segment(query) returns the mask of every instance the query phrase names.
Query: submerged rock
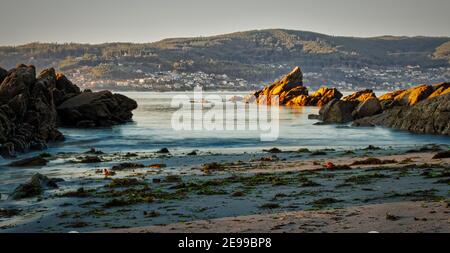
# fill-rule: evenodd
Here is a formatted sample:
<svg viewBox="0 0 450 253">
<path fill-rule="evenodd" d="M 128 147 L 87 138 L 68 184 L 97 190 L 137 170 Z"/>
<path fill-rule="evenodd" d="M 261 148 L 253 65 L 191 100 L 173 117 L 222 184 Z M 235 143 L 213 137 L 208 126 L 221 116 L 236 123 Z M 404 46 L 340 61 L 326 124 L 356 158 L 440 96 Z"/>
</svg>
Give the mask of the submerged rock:
<svg viewBox="0 0 450 253">
<path fill-rule="evenodd" d="M 121 170 L 133 169 L 140 168 L 144 168 L 145 166 L 145 165 L 137 163 L 123 163 L 116 165 L 112 167 L 112 170 L 116 171 Z"/>
<path fill-rule="evenodd" d="M 163 148 L 161 149 L 155 153 L 162 154 L 169 154 L 170 152 L 167 148 Z"/>
<path fill-rule="evenodd" d="M 46 166 L 49 161 L 45 159 L 41 156 L 37 156 L 35 157 L 27 158 L 22 160 L 16 161 L 9 164 L 8 165 L 8 166 L 13 167 L 22 167 L 41 166 Z"/>
<path fill-rule="evenodd" d="M 58 188 L 57 183 L 65 180 L 53 178 L 51 179 L 41 174 L 37 173 L 27 182 L 19 186 L 11 193 L 10 198 L 16 200 L 33 197 L 38 196 L 42 194 L 44 190 L 49 189 L 53 189 Z"/>
</svg>

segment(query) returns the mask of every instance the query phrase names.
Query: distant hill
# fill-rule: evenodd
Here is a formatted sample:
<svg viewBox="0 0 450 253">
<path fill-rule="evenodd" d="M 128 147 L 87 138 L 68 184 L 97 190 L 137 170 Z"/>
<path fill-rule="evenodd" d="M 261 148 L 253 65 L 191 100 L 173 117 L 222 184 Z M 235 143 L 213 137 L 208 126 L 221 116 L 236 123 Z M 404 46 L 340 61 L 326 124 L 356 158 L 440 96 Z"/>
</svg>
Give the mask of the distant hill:
<svg viewBox="0 0 450 253">
<path fill-rule="evenodd" d="M 158 42 L 141 44 L 125 43 L 112 43 L 95 45 L 83 44 L 59 44 L 33 43 L 15 47 L 0 47 L 0 67 L 11 68 L 19 62 L 33 64 L 40 68 L 51 66 L 66 72 L 83 71 L 97 77 L 120 78 L 135 77 L 147 72 L 174 70 L 189 72 L 202 71 L 208 73 L 226 74 L 233 77 L 240 77 L 253 81 L 270 80 L 284 73 L 297 65 L 302 66 L 304 71 L 319 71 L 324 68 L 348 67 L 352 68 L 369 67 L 384 67 L 418 65 L 425 68 L 450 66 L 450 37 L 402 37 L 388 36 L 368 38 L 333 36 L 310 32 L 278 29 L 248 31 L 208 37 L 166 39 Z"/>
</svg>

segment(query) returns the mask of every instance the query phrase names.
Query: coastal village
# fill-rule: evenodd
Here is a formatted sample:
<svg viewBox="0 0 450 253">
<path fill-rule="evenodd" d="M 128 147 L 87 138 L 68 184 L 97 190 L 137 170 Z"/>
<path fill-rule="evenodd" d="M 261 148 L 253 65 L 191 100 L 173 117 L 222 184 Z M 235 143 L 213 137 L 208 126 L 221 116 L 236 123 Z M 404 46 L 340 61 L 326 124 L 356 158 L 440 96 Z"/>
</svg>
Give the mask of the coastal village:
<svg viewBox="0 0 450 253">
<path fill-rule="evenodd" d="M 258 83 L 248 81 L 243 78 L 232 78 L 225 74 L 205 73 L 201 71 L 195 72 L 187 72 L 165 71 L 146 73 L 139 69 L 134 70 L 143 77 L 124 79 L 109 79 L 105 78 L 101 79 L 95 78 L 85 73 L 81 69 L 68 74 L 71 80 L 83 89 L 95 89 L 97 90 L 108 89 L 120 91 L 187 91 L 191 90 L 195 87 L 201 87 L 205 90 L 216 91 L 222 90 L 233 91 L 243 91 L 256 90 L 261 88 L 266 84 L 274 80 L 262 81 Z M 360 89 L 367 89 L 387 91 L 391 91 L 399 89 L 407 89 L 423 83 L 437 83 L 450 79 L 450 68 L 441 67 L 437 68 L 422 68 L 419 66 L 406 66 L 404 67 L 394 67 L 387 69 L 382 68 L 378 69 L 370 68 L 341 68 L 325 69 L 322 71 L 304 71 L 305 85 L 313 89 L 317 89 L 323 86 L 334 87 L 342 91 L 352 91 Z M 287 68 L 290 66 L 278 66 L 282 68 Z"/>
</svg>

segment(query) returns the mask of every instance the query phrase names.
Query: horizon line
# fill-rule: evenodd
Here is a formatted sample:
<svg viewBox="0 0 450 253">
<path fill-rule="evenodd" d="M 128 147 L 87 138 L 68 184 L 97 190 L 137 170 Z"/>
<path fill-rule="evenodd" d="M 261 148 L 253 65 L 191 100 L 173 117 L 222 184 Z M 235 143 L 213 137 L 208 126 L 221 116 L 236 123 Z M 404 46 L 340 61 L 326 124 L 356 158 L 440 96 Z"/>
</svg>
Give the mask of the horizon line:
<svg viewBox="0 0 450 253">
<path fill-rule="evenodd" d="M 215 34 L 208 35 L 190 36 L 168 37 L 152 41 L 114 41 L 98 42 L 94 42 L 56 41 L 32 41 L 23 43 L 13 44 L 4 44 L 0 43 L 0 47 L 17 47 L 24 46 L 32 44 L 44 44 L 63 45 L 68 44 L 91 45 L 120 44 L 148 44 L 160 42 L 165 40 L 176 39 L 204 38 L 221 36 L 234 34 L 239 33 L 251 32 L 260 31 L 279 30 L 301 32 L 314 33 L 319 35 L 323 35 L 333 37 L 339 37 L 356 38 L 369 39 L 386 38 L 390 37 L 395 38 L 449 38 L 450 40 L 450 35 L 398 35 L 386 34 L 370 36 L 363 36 L 341 35 L 330 34 L 305 30 L 300 30 L 284 28 L 266 28 L 264 29 L 258 29 L 246 30 L 231 32 Z"/>
</svg>

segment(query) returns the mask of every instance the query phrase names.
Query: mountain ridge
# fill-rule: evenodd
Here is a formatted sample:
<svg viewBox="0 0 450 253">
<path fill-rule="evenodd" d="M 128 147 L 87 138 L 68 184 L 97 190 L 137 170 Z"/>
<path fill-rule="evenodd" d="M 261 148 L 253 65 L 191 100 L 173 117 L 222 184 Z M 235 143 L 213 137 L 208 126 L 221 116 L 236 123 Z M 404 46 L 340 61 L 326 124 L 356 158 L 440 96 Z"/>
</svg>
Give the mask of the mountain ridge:
<svg viewBox="0 0 450 253">
<path fill-rule="evenodd" d="M 240 77 L 253 81 L 272 80 L 294 66 L 300 65 L 306 72 L 332 68 L 346 67 L 351 68 L 380 68 L 399 67 L 419 65 L 423 68 L 450 67 L 450 37 L 402 36 L 353 37 L 329 35 L 314 32 L 285 29 L 261 29 L 202 37 L 169 38 L 153 42 L 145 43 L 117 42 L 97 44 L 73 43 L 33 43 L 17 46 L 0 46 L 0 67 L 11 68 L 18 62 L 35 65 L 39 68 L 53 67 L 67 73 L 81 70 L 100 78 L 122 78 L 139 77 L 136 68 L 146 73 L 161 71 L 199 72 L 225 74 L 235 77 Z"/>
</svg>

